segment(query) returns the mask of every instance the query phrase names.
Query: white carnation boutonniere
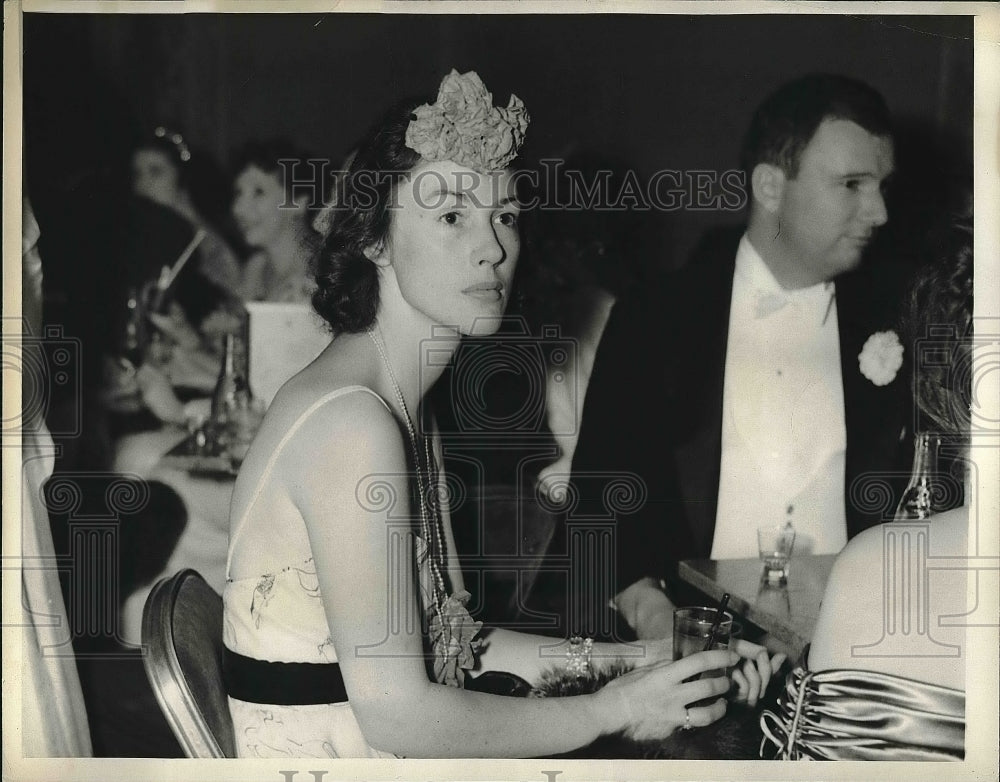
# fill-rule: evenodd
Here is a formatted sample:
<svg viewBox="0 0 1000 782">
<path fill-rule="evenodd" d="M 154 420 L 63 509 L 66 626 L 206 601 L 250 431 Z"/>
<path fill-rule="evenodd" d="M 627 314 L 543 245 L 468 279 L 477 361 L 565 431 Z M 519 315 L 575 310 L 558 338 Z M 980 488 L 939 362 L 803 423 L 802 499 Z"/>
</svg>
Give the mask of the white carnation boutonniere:
<svg viewBox="0 0 1000 782">
<path fill-rule="evenodd" d="M 895 331 L 882 331 L 872 334 L 866 341 L 858 358 L 861 373 L 876 386 L 886 386 L 894 380 L 903 362 L 904 349 Z"/>
</svg>

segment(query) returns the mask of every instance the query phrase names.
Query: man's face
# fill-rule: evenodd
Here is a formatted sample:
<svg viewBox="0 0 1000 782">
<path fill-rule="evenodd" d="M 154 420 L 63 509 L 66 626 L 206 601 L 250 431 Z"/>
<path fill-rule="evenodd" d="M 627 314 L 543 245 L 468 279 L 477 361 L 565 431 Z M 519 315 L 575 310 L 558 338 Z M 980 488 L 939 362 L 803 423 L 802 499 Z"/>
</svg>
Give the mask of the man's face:
<svg viewBox="0 0 1000 782">
<path fill-rule="evenodd" d="M 802 154 L 797 176 L 786 180 L 776 215 L 779 221 L 777 240 L 789 258 L 794 258 L 813 283 L 830 280 L 858 265 L 863 251 L 877 228 L 886 222 L 887 214 L 882 191 L 885 180 L 893 171 L 893 144 L 890 138 L 872 135 L 854 122 L 840 119 L 823 120 Z"/>
</svg>

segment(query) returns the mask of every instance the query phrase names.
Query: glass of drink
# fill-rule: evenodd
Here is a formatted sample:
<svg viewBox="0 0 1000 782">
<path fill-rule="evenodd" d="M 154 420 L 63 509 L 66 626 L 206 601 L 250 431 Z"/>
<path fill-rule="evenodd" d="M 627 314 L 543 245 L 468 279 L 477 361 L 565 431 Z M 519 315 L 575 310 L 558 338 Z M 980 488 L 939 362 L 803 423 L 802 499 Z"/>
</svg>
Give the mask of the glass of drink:
<svg viewBox="0 0 1000 782">
<path fill-rule="evenodd" d="M 697 652 L 704 651 L 718 612 L 716 608 L 706 607 L 685 607 L 674 609 L 673 642 L 673 660 L 679 660 Z M 712 649 L 725 649 L 729 646 L 733 624 L 733 615 L 725 611 L 716 631 Z M 725 668 L 707 671 L 693 678 L 714 678 L 728 675 Z"/>
<path fill-rule="evenodd" d="M 771 584 L 787 584 L 789 569 L 789 561 L 792 554 L 795 538 L 795 532 L 790 522 L 780 524 L 769 524 L 758 526 L 759 556 L 763 563 L 763 579 Z"/>
</svg>

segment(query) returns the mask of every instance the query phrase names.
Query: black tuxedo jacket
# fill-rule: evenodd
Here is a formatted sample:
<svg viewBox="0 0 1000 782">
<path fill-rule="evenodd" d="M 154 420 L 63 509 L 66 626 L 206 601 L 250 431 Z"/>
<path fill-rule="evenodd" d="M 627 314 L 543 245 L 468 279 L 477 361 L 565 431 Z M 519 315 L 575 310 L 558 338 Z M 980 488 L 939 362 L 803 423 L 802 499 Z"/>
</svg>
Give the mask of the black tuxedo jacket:
<svg viewBox="0 0 1000 782">
<path fill-rule="evenodd" d="M 573 480 L 581 500 L 572 514 L 606 514 L 604 490 L 610 473 L 631 473 L 645 485 L 646 499 L 635 511 L 615 514 L 616 592 L 644 576 L 671 579 L 677 560 L 709 557 L 713 541 L 720 471 L 723 387 L 730 304 L 736 252 L 743 230 L 722 232 L 703 242 L 685 268 L 615 306 L 603 336 L 586 396 L 578 446 L 573 460 Z M 904 276 L 865 266 L 835 281 L 847 435 L 845 497 L 848 537 L 888 519 L 907 480 L 912 452 L 909 373 L 905 364 L 891 384 L 878 388 L 859 372 L 858 357 L 866 340 L 874 332 L 895 327 Z M 754 518 L 754 497 L 747 497 L 748 524 L 764 520 Z"/>
</svg>

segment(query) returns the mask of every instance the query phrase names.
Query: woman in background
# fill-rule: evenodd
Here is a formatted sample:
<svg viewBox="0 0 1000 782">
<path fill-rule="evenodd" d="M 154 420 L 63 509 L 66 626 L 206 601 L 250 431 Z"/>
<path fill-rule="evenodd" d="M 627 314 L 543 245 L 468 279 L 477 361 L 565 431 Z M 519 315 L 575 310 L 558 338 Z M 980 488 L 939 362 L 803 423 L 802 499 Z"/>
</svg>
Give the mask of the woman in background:
<svg viewBox="0 0 1000 782">
<path fill-rule="evenodd" d="M 307 302 L 315 286 L 309 278 L 309 264 L 319 245 L 320 236 L 312 227 L 312 217 L 322 205 L 325 192 L 324 176 L 327 172 L 319 162 L 312 162 L 309 156 L 286 141 L 281 139 L 247 145 L 237 158 L 233 188 L 232 214 L 244 241 L 251 250 L 240 288 L 241 298 L 246 301 Z"/>
<path fill-rule="evenodd" d="M 200 237 L 196 246 L 196 268 L 204 277 L 230 295 L 236 295 L 239 289 L 242 272 L 238 259 L 221 235 L 210 226 L 196 207 L 191 188 L 191 167 L 195 164 L 190 149 L 181 134 L 160 125 L 142 140 L 131 156 L 131 175 L 132 193 L 168 208 L 185 219 Z"/>
<path fill-rule="evenodd" d="M 828 582 L 805 667 L 790 672 L 777 714 L 768 712 L 761 718 L 766 737 L 762 749 L 785 759 L 959 760 L 964 754 L 966 634 L 964 625 L 940 623 L 939 618 L 964 616 L 968 611 L 968 572 L 962 569 L 925 571 L 921 556 L 965 558 L 968 554 L 969 507 L 973 505 L 971 471 L 965 471 L 965 505 L 913 525 L 929 524 L 923 544 L 916 542 L 921 531 L 899 521 L 872 528 L 853 538 L 838 556 Z M 939 260 L 921 270 L 911 290 L 903 342 L 913 350 L 930 336 L 934 341 L 935 359 L 926 361 L 927 353 L 913 353 L 917 371 L 914 392 L 919 409 L 949 441 L 968 445 L 971 403 L 973 296 L 972 230 L 968 223 L 951 226 L 939 247 Z M 903 533 L 914 543 L 911 550 L 894 550 L 908 545 Z M 957 463 L 968 468 L 968 455 Z"/>
</svg>

